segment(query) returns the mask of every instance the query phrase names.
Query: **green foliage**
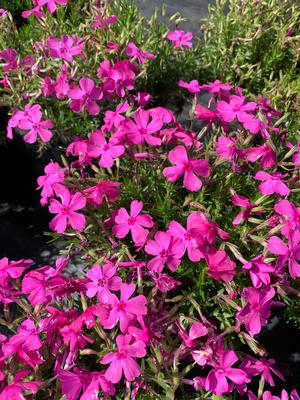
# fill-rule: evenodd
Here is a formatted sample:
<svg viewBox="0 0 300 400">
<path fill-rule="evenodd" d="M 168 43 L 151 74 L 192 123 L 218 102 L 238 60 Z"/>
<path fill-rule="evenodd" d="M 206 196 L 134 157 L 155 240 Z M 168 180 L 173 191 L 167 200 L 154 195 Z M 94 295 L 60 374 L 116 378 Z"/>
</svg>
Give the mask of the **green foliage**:
<svg viewBox="0 0 300 400">
<path fill-rule="evenodd" d="M 247 0 L 218 0 L 216 5 L 210 5 L 208 18 L 202 28 L 203 32 L 203 45 L 201 49 L 201 59 L 199 69 L 199 75 L 202 81 L 217 79 L 225 81 L 230 81 L 242 87 L 248 95 L 259 94 L 271 98 L 272 104 L 283 112 L 282 120 L 286 123 L 288 132 L 292 137 L 296 137 L 296 131 L 300 129 L 300 101 L 299 97 L 300 89 L 300 30 L 299 26 L 300 10 L 300 3 L 287 0 L 263 0 L 259 1 Z"/>
</svg>

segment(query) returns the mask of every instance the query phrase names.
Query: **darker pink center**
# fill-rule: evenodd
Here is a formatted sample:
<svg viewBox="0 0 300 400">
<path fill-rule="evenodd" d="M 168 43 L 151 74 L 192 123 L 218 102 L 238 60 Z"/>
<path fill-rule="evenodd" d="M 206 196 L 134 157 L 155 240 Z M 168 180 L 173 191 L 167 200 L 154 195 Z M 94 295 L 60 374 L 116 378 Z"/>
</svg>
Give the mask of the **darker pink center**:
<svg viewBox="0 0 300 400">
<path fill-rule="evenodd" d="M 135 218 L 131 217 L 128 219 L 128 225 L 134 225 L 135 221 Z"/>
</svg>

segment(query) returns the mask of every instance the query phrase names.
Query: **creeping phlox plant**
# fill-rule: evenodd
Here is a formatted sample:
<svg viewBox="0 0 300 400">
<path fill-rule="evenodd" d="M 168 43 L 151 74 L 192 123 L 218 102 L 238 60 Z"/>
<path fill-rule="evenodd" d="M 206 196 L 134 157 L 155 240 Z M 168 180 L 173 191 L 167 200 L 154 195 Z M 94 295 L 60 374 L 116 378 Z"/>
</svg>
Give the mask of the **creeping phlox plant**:
<svg viewBox="0 0 300 400">
<path fill-rule="evenodd" d="M 0 300 L 3 305 L 0 358 L 0 399 L 44 399 L 91 400 L 99 398 L 152 399 L 240 398 L 271 400 L 300 400 L 295 389 L 279 390 L 276 383 L 285 381 L 281 369 L 259 342 L 274 310 L 283 309 L 293 296 L 299 296 L 300 258 L 300 237 L 299 178 L 300 156 L 299 143 L 288 140 L 283 126 L 279 123 L 280 115 L 267 98 L 247 99 L 240 87 L 216 81 L 202 85 L 196 80 L 178 82 L 177 90 L 190 97 L 190 120 L 188 126 L 180 123 L 172 110 L 151 102 L 151 94 L 136 90 L 144 63 L 155 62 L 157 55 L 129 41 L 122 49 L 115 43 L 107 43 L 109 58 L 100 61 L 96 67 L 82 75 L 73 66 L 77 57 L 83 57 L 87 42 L 70 33 L 35 44 L 42 57 L 56 60 L 61 72 L 55 77 L 39 68 L 36 60 L 21 59 L 12 48 L 2 51 L 4 77 L 1 84 L 14 93 L 15 70 L 22 68 L 40 76 L 40 93 L 22 99 L 8 122 L 7 135 L 11 140 L 15 131 L 21 133 L 27 143 L 52 141 L 56 126 L 44 111 L 45 98 L 62 106 L 80 125 L 83 132 L 69 143 L 60 162 L 50 161 L 38 181 L 42 204 L 51 214 L 50 228 L 54 240 L 62 239 L 66 245 L 55 265 L 35 266 L 32 260 L 0 260 Z M 188 51 L 192 45 L 190 33 L 173 28 L 162 40 L 175 51 Z M 33 8 L 22 14 L 43 20 L 43 14 L 65 6 L 67 1 L 33 1 Z M 93 22 L 96 28 L 109 29 L 109 24 L 117 24 L 118 17 L 104 14 Z M 77 277 L 68 275 L 69 257 L 80 257 L 82 266 Z M 203 92 L 208 100 L 203 104 Z"/>
</svg>

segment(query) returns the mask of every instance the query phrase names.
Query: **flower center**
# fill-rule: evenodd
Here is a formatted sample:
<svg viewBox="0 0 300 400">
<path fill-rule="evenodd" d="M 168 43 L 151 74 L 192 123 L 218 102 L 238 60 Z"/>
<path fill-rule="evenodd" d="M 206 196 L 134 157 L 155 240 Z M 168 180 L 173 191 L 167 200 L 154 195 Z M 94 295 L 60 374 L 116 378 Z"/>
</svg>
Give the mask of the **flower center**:
<svg viewBox="0 0 300 400">
<path fill-rule="evenodd" d="M 135 218 L 131 217 L 128 219 L 128 225 L 134 225 L 135 221 Z"/>
<path fill-rule="evenodd" d="M 69 208 L 67 206 L 63 206 L 62 211 L 63 214 L 67 214 L 69 212 Z"/>
<path fill-rule="evenodd" d="M 125 302 L 121 301 L 120 301 L 117 306 L 117 310 L 120 311 L 124 311 L 126 307 L 126 306 Z"/>
<path fill-rule="evenodd" d="M 186 232 L 184 236 L 185 238 L 185 240 L 190 241 L 191 240 L 191 236 L 190 232 Z"/>
<path fill-rule="evenodd" d="M 165 250 L 163 250 L 160 252 L 160 256 L 164 258 L 167 257 L 168 253 L 167 250 L 163 249 Z"/>
<path fill-rule="evenodd" d="M 120 350 L 118 353 L 118 358 L 121 359 L 122 359 L 126 358 L 126 351 L 124 350 Z"/>
<path fill-rule="evenodd" d="M 185 170 L 187 171 L 191 171 L 192 169 L 192 168 L 189 162 L 188 161 L 185 165 Z"/>
<path fill-rule="evenodd" d="M 103 286 L 101 287 L 105 286 L 105 280 L 103 279 L 99 279 L 98 282 L 99 286 Z"/>
</svg>

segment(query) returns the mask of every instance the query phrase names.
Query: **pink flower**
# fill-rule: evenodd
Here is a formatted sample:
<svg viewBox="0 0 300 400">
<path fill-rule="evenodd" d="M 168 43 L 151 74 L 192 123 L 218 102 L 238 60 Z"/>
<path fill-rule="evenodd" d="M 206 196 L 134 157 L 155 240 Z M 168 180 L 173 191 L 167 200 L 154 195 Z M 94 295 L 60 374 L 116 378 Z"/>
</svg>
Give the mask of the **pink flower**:
<svg viewBox="0 0 300 400">
<path fill-rule="evenodd" d="M 216 148 L 217 153 L 220 158 L 224 160 L 231 160 L 238 155 L 237 144 L 237 143 L 236 139 L 230 137 L 224 136 L 220 136 L 217 141 Z"/>
<path fill-rule="evenodd" d="M 42 342 L 39 336 L 35 326 L 32 320 L 28 319 L 20 324 L 18 328 L 17 334 L 13 335 L 8 342 L 3 344 L 1 349 L 3 353 L 1 360 L 7 359 L 13 355 L 17 354 L 20 361 L 25 364 L 30 365 L 33 369 L 36 364 L 40 364 L 44 361 L 38 351 L 42 346 Z"/>
<path fill-rule="evenodd" d="M 198 119 L 202 121 L 214 121 L 217 117 L 217 115 L 215 111 L 208 109 L 199 104 L 197 104 L 195 109 L 195 113 Z"/>
<path fill-rule="evenodd" d="M 121 124 L 121 122 L 125 120 L 125 117 L 121 114 L 127 112 L 129 108 L 129 104 L 127 102 L 123 102 L 119 104 L 118 104 L 115 111 L 113 111 L 109 110 L 105 112 L 104 123 L 105 121 L 105 126 L 108 130 L 112 130 L 113 127 L 118 128 Z"/>
<path fill-rule="evenodd" d="M 259 159 L 260 159 L 260 167 L 263 168 L 271 168 L 275 165 L 276 161 L 276 155 L 272 148 L 267 144 L 265 144 L 260 146 L 249 148 L 244 152 L 246 161 L 255 162 Z"/>
<path fill-rule="evenodd" d="M 146 351 L 145 344 L 141 341 L 137 341 L 132 344 L 132 335 L 118 335 L 116 339 L 118 351 L 106 354 L 100 362 L 102 364 L 111 364 L 108 368 L 105 373 L 105 378 L 109 381 L 113 383 L 118 383 L 121 379 L 123 373 L 126 379 L 126 380 L 131 382 L 141 374 L 141 370 L 135 359 L 145 357 Z"/>
<path fill-rule="evenodd" d="M 65 173 L 64 169 L 60 167 L 58 163 L 52 161 L 45 167 L 44 171 L 46 175 L 45 175 L 38 177 L 38 185 L 39 185 L 37 189 L 41 189 L 42 187 L 41 197 L 42 195 L 41 204 L 43 205 L 47 204 L 48 199 L 52 197 L 54 194 L 53 187 L 56 183 L 60 183 L 64 181 Z"/>
<path fill-rule="evenodd" d="M 111 181 L 100 181 L 99 183 L 94 186 L 84 190 L 85 193 L 88 194 L 87 201 L 95 207 L 97 207 L 102 204 L 102 203 L 105 197 L 107 201 L 108 202 L 115 202 L 117 198 L 118 198 L 120 194 L 120 190 L 118 188 L 121 184 L 122 183 Z"/>
<path fill-rule="evenodd" d="M 224 250 L 220 250 L 209 253 L 206 258 L 208 266 L 207 274 L 211 276 L 214 280 L 222 280 L 226 282 L 231 281 L 234 277 L 236 273 L 236 264 L 232 261 Z"/>
<path fill-rule="evenodd" d="M 18 53 L 15 49 L 11 48 L 7 48 L 7 49 L 0 51 L 0 60 L 4 60 L 6 63 L 6 64 L 2 66 L 3 72 L 6 72 L 10 70 L 17 70 L 18 68 Z"/>
<path fill-rule="evenodd" d="M 129 118 L 124 121 L 124 132 L 126 132 L 128 139 L 131 143 L 138 144 L 143 144 L 145 140 L 146 143 L 152 146 L 157 146 L 161 144 L 161 139 L 153 135 L 153 133 L 157 132 L 163 127 L 163 122 L 161 118 L 156 117 L 152 117 L 151 121 L 149 121 L 151 115 L 149 110 L 140 109 L 134 113 L 134 122 Z"/>
<path fill-rule="evenodd" d="M 106 18 L 105 18 L 101 15 L 97 15 L 92 25 L 93 28 L 95 29 L 99 27 L 103 29 L 107 29 L 111 24 L 116 24 L 118 21 L 119 20 L 117 16 L 113 15 L 109 16 Z"/>
<path fill-rule="evenodd" d="M 176 280 L 172 277 L 167 274 L 163 273 L 162 273 L 155 277 L 156 276 L 152 277 L 152 278 L 155 283 L 155 289 L 158 290 L 163 293 L 170 291 L 178 286 L 182 285 L 180 284 L 182 283 Z"/>
<path fill-rule="evenodd" d="M 103 90 L 106 96 L 111 97 L 116 94 L 120 97 L 125 97 L 125 89 L 130 90 L 134 89 L 135 79 L 135 72 L 137 68 L 134 64 L 127 60 L 121 61 L 111 66 L 109 60 L 106 60 L 101 63 L 99 68 L 97 72 L 97 76 L 104 79 Z"/>
<path fill-rule="evenodd" d="M 203 258 L 204 258 L 203 249 L 203 239 L 199 236 L 201 236 L 201 232 L 199 232 L 199 228 L 203 227 L 203 222 L 202 213 L 198 212 L 194 212 L 189 215 L 187 219 L 187 229 L 183 228 L 181 224 L 176 221 L 171 221 L 169 225 L 168 230 L 169 234 L 175 238 L 179 238 L 184 247 L 182 256 L 187 249 L 188 257 L 192 262 L 196 262 Z"/>
<path fill-rule="evenodd" d="M 259 255 L 259 256 L 252 258 L 249 262 L 244 264 L 242 268 L 242 269 L 244 273 L 248 271 L 250 275 L 251 280 L 255 288 L 259 288 L 263 285 L 268 286 L 270 283 L 270 273 L 274 273 L 275 272 L 275 268 L 270 264 L 264 262 L 264 257 L 263 255 Z"/>
<path fill-rule="evenodd" d="M 261 330 L 262 326 L 266 324 L 271 314 L 270 310 L 271 306 L 276 303 L 272 300 L 275 295 L 275 290 L 271 287 L 266 287 L 263 289 L 258 289 L 249 287 L 244 289 L 242 294 L 243 298 L 247 301 L 247 305 L 236 314 L 237 320 L 245 324 L 247 330 L 251 336 L 258 334 Z"/>
<path fill-rule="evenodd" d="M 289 200 L 280 200 L 275 206 L 274 208 L 277 213 L 283 216 L 288 217 L 287 219 L 283 219 L 284 226 L 282 227 L 281 232 L 286 238 L 289 238 L 289 236 L 293 231 L 298 232 L 300 233 L 300 207 L 296 207 L 293 203 L 288 201 Z"/>
<path fill-rule="evenodd" d="M 24 141 L 31 144 L 36 142 L 38 134 L 43 142 L 47 142 L 51 140 L 52 136 L 52 132 L 50 131 L 54 126 L 53 122 L 49 119 L 42 121 L 42 113 L 40 105 L 36 104 L 37 105 L 31 105 L 25 110 L 24 114 L 18 122 L 17 127 L 23 130 L 28 130 L 30 131 L 24 135 Z"/>
<path fill-rule="evenodd" d="M 33 261 L 29 259 L 28 260 L 24 259 L 16 261 L 9 261 L 7 257 L 3 257 L 5 258 L 0 259 L 0 287 L 5 288 L 8 286 L 10 280 L 19 278 L 25 270 L 26 269 L 31 266 L 34 265 L 34 261 Z"/>
<path fill-rule="evenodd" d="M 113 232 L 117 238 L 123 238 L 131 231 L 132 239 L 136 245 L 142 245 L 145 241 L 147 237 L 149 232 L 147 228 L 152 228 L 154 224 L 152 218 L 149 214 L 140 214 L 142 210 L 143 206 L 143 202 L 135 200 L 131 202 L 130 211 L 130 216 L 125 208 L 120 208 L 114 220 L 116 224 L 113 227 Z"/>
<path fill-rule="evenodd" d="M 25 370 L 14 373 L 13 379 L 11 383 L 4 387 L 0 394 L 0 400 L 25 400 L 24 393 L 29 391 L 33 394 L 37 393 L 38 389 L 42 382 L 40 381 L 21 381 L 24 377 L 29 375 L 32 371 Z"/>
<path fill-rule="evenodd" d="M 273 236 L 269 238 L 267 243 L 267 247 L 270 252 L 274 254 L 279 255 L 278 263 L 280 267 L 284 266 L 288 261 L 289 273 L 293 279 L 300 277 L 300 265 L 298 261 L 300 261 L 300 235 L 296 234 L 292 232 L 289 238 L 288 244 L 284 243 L 283 240 L 276 236 Z"/>
<path fill-rule="evenodd" d="M 94 297 L 97 293 L 97 300 L 102 303 L 108 303 L 111 295 L 111 290 L 115 291 L 120 289 L 122 281 L 120 277 L 115 275 L 118 268 L 110 262 L 106 262 L 103 266 L 96 264 L 87 272 L 87 277 L 92 281 L 87 283 L 86 282 L 87 293 L 86 293 L 88 297 Z"/>
<path fill-rule="evenodd" d="M 197 80 L 193 80 L 189 82 L 189 83 L 182 80 L 179 80 L 178 85 L 179 87 L 187 89 L 189 92 L 190 93 L 196 93 L 200 92 L 201 88 L 200 89 L 199 82 Z"/>
<path fill-rule="evenodd" d="M 287 400 L 289 399 L 288 392 L 287 394 L 286 390 L 282 390 L 281 395 L 280 397 L 276 396 L 273 396 L 271 392 L 269 391 L 264 392 L 263 395 L 262 399 L 265 400 Z"/>
<path fill-rule="evenodd" d="M 132 283 L 130 284 L 122 283 L 120 287 L 121 294 L 119 300 L 116 295 L 112 294 L 109 299 L 109 303 L 111 307 L 108 318 L 103 323 L 104 329 L 111 329 L 117 325 L 118 321 L 120 321 L 120 328 L 122 333 L 126 333 L 129 326 L 136 318 L 136 317 L 144 315 L 147 313 L 147 300 L 145 296 L 139 295 L 130 299 L 136 288 L 136 285 Z"/>
<path fill-rule="evenodd" d="M 237 368 L 232 368 L 232 365 L 238 361 L 238 358 L 234 351 L 230 350 L 224 350 L 221 354 L 217 363 L 214 363 L 214 367 L 209 373 L 206 379 L 205 384 L 205 391 L 212 391 L 215 395 L 220 396 L 224 393 L 228 392 L 230 388 L 228 381 L 229 380 L 236 384 L 241 384 L 249 382 L 246 372 L 241 369 Z"/>
<path fill-rule="evenodd" d="M 81 53 L 83 49 L 83 40 L 78 38 L 76 35 L 68 36 L 63 34 L 60 40 L 54 36 L 47 38 L 46 45 L 49 50 L 50 56 L 54 58 L 60 58 L 65 60 L 69 62 L 73 62 L 73 56 Z"/>
<path fill-rule="evenodd" d="M 217 111 L 220 117 L 223 121 L 228 122 L 232 122 L 236 117 L 239 121 L 243 122 L 243 118 L 245 118 L 245 114 L 247 115 L 246 111 L 252 111 L 257 108 L 257 104 L 254 102 L 245 102 L 245 98 L 243 96 L 231 95 L 228 103 L 222 100 L 217 103 Z"/>
<path fill-rule="evenodd" d="M 38 5 L 33 8 L 32 9 L 23 11 L 21 15 L 22 15 L 23 18 L 27 18 L 31 15 L 34 15 L 37 19 L 41 18 L 43 16 L 43 12 L 41 10 L 40 5 L 39 7 Z"/>
<path fill-rule="evenodd" d="M 137 59 L 140 63 L 144 64 L 146 58 L 151 59 L 155 59 L 156 57 L 155 55 L 142 50 L 137 47 L 133 42 L 129 42 L 125 50 L 128 57 L 133 57 Z"/>
<path fill-rule="evenodd" d="M 76 368 L 75 367 L 73 372 L 66 370 L 60 369 L 58 373 L 58 378 L 61 384 L 62 389 L 62 393 L 65 395 L 67 400 L 78 400 L 80 396 L 80 400 L 88 400 L 97 399 L 98 397 L 99 390 L 102 390 L 105 395 L 114 396 L 115 392 L 114 386 L 106 379 L 103 372 L 91 372 Z"/>
<path fill-rule="evenodd" d="M 167 34 L 166 38 L 170 41 L 171 41 L 174 47 L 174 48 L 183 47 L 181 46 L 191 48 L 192 46 L 191 39 L 192 41 L 193 36 L 192 32 L 186 32 L 182 30 L 174 30 L 176 31 L 171 31 Z"/>
<path fill-rule="evenodd" d="M 163 170 L 163 174 L 169 182 L 176 182 L 180 177 L 184 175 L 184 179 L 183 184 L 184 188 L 190 191 L 196 191 L 200 190 L 202 186 L 202 181 L 195 175 L 199 175 L 202 177 L 207 177 L 210 175 L 211 171 L 207 160 L 193 159 L 189 159 L 187 153 L 185 146 L 178 146 L 169 152 L 168 158 L 171 163 L 176 165 L 172 167 L 168 167 Z"/>
<path fill-rule="evenodd" d="M 255 203 L 251 203 L 247 197 L 239 195 L 235 193 L 234 193 L 231 198 L 232 203 L 243 208 L 243 209 L 234 219 L 232 223 L 235 227 L 236 226 L 243 222 L 245 219 L 247 222 L 251 215 L 250 216 L 252 209 L 257 206 L 256 205 Z"/>
<path fill-rule="evenodd" d="M 87 153 L 89 157 L 100 157 L 99 162 L 99 166 L 105 168 L 111 168 L 114 163 L 114 159 L 121 157 L 125 151 L 125 146 L 121 145 L 114 144 L 106 141 L 104 132 L 100 130 L 95 129 L 92 133 L 89 139 Z"/>
<path fill-rule="evenodd" d="M 101 99 L 103 96 L 102 89 L 96 86 L 93 80 L 89 78 L 81 78 L 79 81 L 79 86 L 74 86 L 68 91 L 67 96 L 72 99 L 70 106 L 71 110 L 76 113 L 79 113 L 82 109 L 86 107 L 89 114 L 92 115 L 96 115 L 100 112 L 100 108 L 95 101 Z"/>
<path fill-rule="evenodd" d="M 221 81 L 217 80 L 213 81 L 215 82 L 211 82 L 207 84 L 201 85 L 201 89 L 209 92 L 214 94 L 215 95 L 220 95 L 224 93 L 229 92 L 234 86 L 230 84 L 226 83 L 222 83 Z"/>
<path fill-rule="evenodd" d="M 177 325 L 179 329 L 179 335 L 183 341 L 185 345 L 189 348 L 192 348 L 198 346 L 199 344 L 198 338 L 205 336 L 209 333 L 206 327 L 200 322 L 196 322 L 194 323 L 193 323 L 190 329 L 188 334 L 186 333 L 179 323 Z"/>
<path fill-rule="evenodd" d="M 166 232 L 162 232 L 158 231 L 155 235 L 153 240 L 147 240 L 145 247 L 145 253 L 156 256 L 150 260 L 147 265 L 149 269 L 153 271 L 158 273 L 162 272 L 164 264 L 166 264 L 170 270 L 174 272 L 180 263 L 183 250 L 183 246 L 182 241 L 178 238 L 172 238 L 170 234 Z"/>
<path fill-rule="evenodd" d="M 269 173 L 262 171 L 258 171 L 254 177 L 254 179 L 262 181 L 264 181 L 263 183 L 259 185 L 259 189 L 262 194 L 270 195 L 276 193 L 282 196 L 286 196 L 290 193 L 290 189 L 288 187 L 284 182 L 284 181 L 281 179 L 285 177 L 285 175 L 278 173 L 269 174 Z"/>
<path fill-rule="evenodd" d="M 56 264 L 55 268 L 49 266 L 45 266 L 36 270 L 28 272 L 24 277 L 22 281 L 22 293 L 28 295 L 28 299 L 33 306 L 39 305 L 52 300 L 55 294 L 55 288 L 61 287 L 68 280 L 60 274 L 63 269 L 67 266 L 69 259 L 68 257 L 66 258 L 61 257 L 56 260 Z M 54 285 L 52 279 L 55 279 L 55 284 Z"/>
<path fill-rule="evenodd" d="M 69 224 L 74 230 L 82 231 L 84 229 L 86 222 L 85 215 L 75 212 L 86 206 L 86 199 L 82 194 L 78 192 L 73 195 L 71 195 L 68 189 L 62 185 L 56 184 L 54 188 L 55 195 L 61 198 L 61 202 L 55 199 L 51 199 L 49 209 L 50 213 L 57 214 L 50 223 L 50 228 L 59 233 L 64 233 Z"/>
<path fill-rule="evenodd" d="M 51 14 L 55 12 L 57 8 L 57 5 L 65 6 L 66 4 L 67 6 L 68 0 L 37 0 L 37 5 L 41 7 L 47 4 L 47 8 L 49 13 L 51 13 Z"/>
</svg>

